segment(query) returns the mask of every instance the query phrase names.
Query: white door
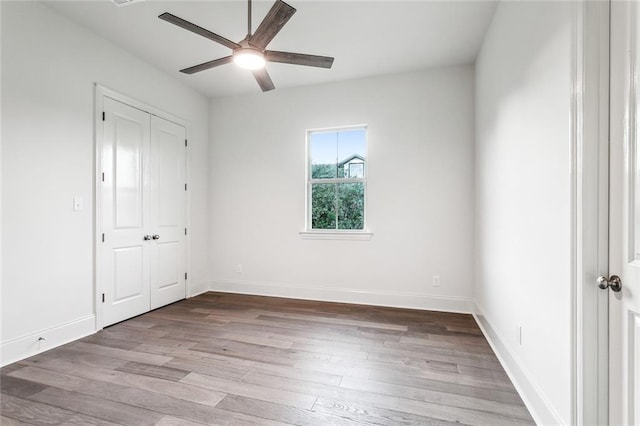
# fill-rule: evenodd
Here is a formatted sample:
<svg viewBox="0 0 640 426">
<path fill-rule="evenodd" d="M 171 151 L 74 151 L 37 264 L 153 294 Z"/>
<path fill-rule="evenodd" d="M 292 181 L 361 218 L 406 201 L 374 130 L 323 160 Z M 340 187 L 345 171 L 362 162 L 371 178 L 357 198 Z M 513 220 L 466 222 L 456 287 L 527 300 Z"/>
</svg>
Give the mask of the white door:
<svg viewBox="0 0 640 426">
<path fill-rule="evenodd" d="M 184 127 L 105 96 L 102 101 L 104 111 L 99 165 L 101 169 L 99 186 L 100 232 L 98 255 L 98 286 L 102 313 L 99 322 L 102 327 L 121 321 L 184 298 L 186 294 L 185 149 L 186 131 Z"/>
<path fill-rule="evenodd" d="M 610 243 L 609 272 L 621 277 L 622 287 L 620 292 L 609 291 L 610 328 L 609 333 L 609 388 L 610 425 L 640 425 L 640 145 L 639 141 L 640 123 L 639 108 L 640 94 L 640 5 L 634 1 L 611 1 L 611 58 L 610 131 Z"/>
<path fill-rule="evenodd" d="M 144 176 L 148 174 L 150 150 L 150 114 L 106 97 L 104 103 L 103 136 L 100 156 L 101 160 L 102 179 L 100 191 L 101 196 L 102 240 L 99 258 L 99 278 L 103 304 L 103 325 L 109 325 L 149 310 L 150 302 L 150 259 L 151 245 L 144 238 L 150 225 L 149 214 L 150 194 Z"/>
<path fill-rule="evenodd" d="M 185 147 L 186 133 L 185 128 L 169 121 L 153 116 L 151 120 L 151 207 L 150 211 L 152 228 L 151 265 L 151 310 L 184 298 L 186 287 L 185 266 L 186 260 L 185 201 Z"/>
</svg>

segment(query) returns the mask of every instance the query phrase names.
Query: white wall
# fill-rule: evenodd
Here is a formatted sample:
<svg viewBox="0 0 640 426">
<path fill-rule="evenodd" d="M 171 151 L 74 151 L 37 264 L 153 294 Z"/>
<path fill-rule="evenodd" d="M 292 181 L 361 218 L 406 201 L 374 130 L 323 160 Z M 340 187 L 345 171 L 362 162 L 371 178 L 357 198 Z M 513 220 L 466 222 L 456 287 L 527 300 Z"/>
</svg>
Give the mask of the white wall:
<svg viewBox="0 0 640 426">
<path fill-rule="evenodd" d="M 479 318 L 509 369 L 534 415 L 541 424 L 571 423 L 571 387 L 571 298 L 571 222 L 571 42 L 573 5 L 569 2 L 502 2 L 499 6 L 476 63 L 476 197 L 477 264 L 475 294 Z M 518 343 L 518 326 L 522 326 L 522 344 Z"/>
<path fill-rule="evenodd" d="M 211 243 L 212 289 L 292 297 L 423 308 L 470 311 L 473 283 L 473 69 L 470 65 L 412 73 L 261 93 L 245 96 L 212 100 L 210 124 L 211 200 Z M 305 129 L 350 125 L 368 124 L 368 161 L 367 224 L 373 235 L 370 241 L 325 241 L 300 239 L 299 232 L 305 229 Z M 432 275 L 441 276 L 441 287 L 432 287 Z M 243 264 L 243 273 L 236 274 L 236 264 Z"/>
<path fill-rule="evenodd" d="M 94 120 L 94 83 L 99 83 L 191 122 L 191 254 L 192 258 L 190 279 L 197 291 L 207 287 L 208 181 L 208 101 L 171 78 L 39 3 L 33 2 L 1 2 L 2 12 L 2 266 L 2 364 L 90 331 L 94 312 L 93 226 Z M 71 210 L 74 195 L 85 199 L 85 210 L 78 212 Z M 38 346 L 34 341 L 41 334 L 48 339 Z"/>
</svg>

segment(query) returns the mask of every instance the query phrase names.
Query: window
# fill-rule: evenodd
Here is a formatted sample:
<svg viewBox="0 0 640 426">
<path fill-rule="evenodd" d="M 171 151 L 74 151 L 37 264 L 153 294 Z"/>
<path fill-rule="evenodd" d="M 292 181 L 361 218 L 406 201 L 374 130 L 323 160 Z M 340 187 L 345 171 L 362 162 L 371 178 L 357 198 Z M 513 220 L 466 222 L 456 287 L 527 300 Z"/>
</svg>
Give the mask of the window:
<svg viewBox="0 0 640 426">
<path fill-rule="evenodd" d="M 366 126 L 358 126 L 349 128 L 314 130 L 307 132 L 308 171 L 307 182 L 307 228 L 310 232 L 316 230 L 333 231 L 363 231 L 365 227 L 366 160 Z"/>
</svg>

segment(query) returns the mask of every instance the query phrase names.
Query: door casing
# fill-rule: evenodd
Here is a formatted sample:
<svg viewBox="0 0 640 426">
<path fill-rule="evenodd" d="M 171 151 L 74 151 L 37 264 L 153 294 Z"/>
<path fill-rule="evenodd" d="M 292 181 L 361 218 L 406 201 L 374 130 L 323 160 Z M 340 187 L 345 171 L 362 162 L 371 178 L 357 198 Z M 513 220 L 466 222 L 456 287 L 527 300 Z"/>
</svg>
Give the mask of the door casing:
<svg viewBox="0 0 640 426">
<path fill-rule="evenodd" d="M 572 102 L 572 259 L 572 348 L 572 424 L 606 424 L 608 420 L 608 293 L 597 288 L 596 280 L 599 275 L 608 275 L 609 142 L 609 1 L 582 1 L 576 2 L 576 10 L 573 40 L 574 62 L 572 80 L 573 85 Z"/>
<path fill-rule="evenodd" d="M 610 275 L 618 275 L 622 281 L 621 292 L 608 291 L 610 312 L 609 345 L 610 424 L 640 425 L 640 255 L 640 236 L 639 232 L 640 212 L 640 188 L 639 147 L 640 111 L 638 107 L 640 100 L 640 8 L 636 0 L 611 1 L 611 81 L 610 180 Z"/>
</svg>

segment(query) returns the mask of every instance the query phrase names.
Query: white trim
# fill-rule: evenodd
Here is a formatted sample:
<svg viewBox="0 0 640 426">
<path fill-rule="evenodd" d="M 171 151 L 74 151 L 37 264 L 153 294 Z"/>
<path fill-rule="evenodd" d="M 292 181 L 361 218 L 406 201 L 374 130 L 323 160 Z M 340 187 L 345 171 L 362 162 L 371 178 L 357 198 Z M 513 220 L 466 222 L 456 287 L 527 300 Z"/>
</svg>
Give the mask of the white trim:
<svg viewBox="0 0 640 426">
<path fill-rule="evenodd" d="M 4 117 L 2 114 L 2 80 L 1 76 L 2 72 L 2 68 L 0 65 L 0 164 L 2 164 L 2 145 L 1 141 L 2 137 L 2 117 Z M 2 248 L 3 244 L 0 244 L 0 306 L 2 306 L 2 297 L 3 289 L 5 288 L 2 282 L 2 275 L 1 271 L 3 271 L 2 264 Z M 2 205 L 2 197 L 0 193 L 0 241 L 4 241 L 2 238 L 2 214 L 3 210 Z M 2 174 L 0 171 L 0 192 L 2 191 Z M 2 4 L 0 4 L 0 22 L 2 22 Z M 0 325 L 0 341 L 2 341 L 2 328 Z M 2 57 L 1 53 L 2 47 L 1 48 L 2 43 L 0 43 L 0 58 Z M 2 351 L 0 346 L 0 363 L 2 358 L 1 355 Z M 1 322 L 3 317 L 0 312 L 0 320 Z"/>
<path fill-rule="evenodd" d="M 102 119 L 102 114 L 104 110 L 104 98 L 107 97 L 165 120 L 172 122 L 185 128 L 185 137 L 189 142 L 191 133 L 191 123 L 179 117 L 106 87 L 95 82 L 94 127 L 94 214 L 94 254 L 93 258 L 94 274 L 94 286 L 95 296 L 94 301 L 95 323 L 95 330 L 103 329 L 103 313 L 101 296 L 103 292 L 99 285 L 100 264 L 99 266 L 102 230 L 101 226 L 101 179 L 101 152 L 104 123 Z M 185 269 L 188 277 L 191 276 L 191 257 L 190 252 L 191 232 L 188 231 L 185 237 L 186 253 Z M 191 228 L 191 190 L 187 190 L 185 200 L 185 226 L 189 231 Z M 191 187 L 191 166 L 190 149 L 185 147 L 185 177 L 187 188 Z M 203 292 L 202 289 L 192 290 L 191 279 L 187 278 L 185 285 L 185 298 L 192 297 L 192 292 Z"/>
<path fill-rule="evenodd" d="M 210 290 L 210 286 L 208 282 L 200 282 L 196 284 L 195 284 L 189 288 L 188 298 L 195 297 L 202 294 L 206 293 Z"/>
<path fill-rule="evenodd" d="M 571 424 L 601 424 L 608 422 L 608 325 L 607 292 L 600 291 L 595 285 L 596 276 L 607 275 L 608 263 L 608 129 L 609 41 L 609 2 L 581 1 L 575 3 L 574 25 L 572 37 L 572 88 L 571 107 L 572 111 L 571 233 L 571 361 Z"/>
<path fill-rule="evenodd" d="M 583 417 L 578 412 L 583 410 L 584 392 L 580 387 L 584 379 L 581 366 L 581 359 L 583 354 L 582 345 L 584 340 L 577 335 L 582 326 L 579 316 L 579 311 L 581 304 L 578 300 L 578 288 L 580 280 L 582 264 L 579 253 L 582 242 L 582 210 L 579 206 L 582 198 L 581 183 L 581 158 L 580 153 L 584 139 L 582 131 L 584 124 L 584 44 L 585 6 L 580 7 L 575 6 L 572 25 L 571 44 L 572 57 L 571 62 L 571 181 L 570 192 L 571 202 L 570 231 L 571 235 L 570 240 L 570 334 L 571 341 L 570 370 L 570 409 L 571 423 L 576 425 L 576 420 Z"/>
<path fill-rule="evenodd" d="M 65 344 L 95 333 L 95 315 L 90 315 L 75 320 L 9 340 L 0 344 L 0 366 L 4 366 Z M 38 340 L 41 338 L 45 340 Z"/>
<path fill-rule="evenodd" d="M 225 279 L 211 281 L 210 290 L 220 292 L 266 296 L 321 301 L 391 307 L 460 313 L 473 313 L 473 302 L 471 297 L 442 296 L 416 293 L 353 289 L 349 288 L 330 288 L 305 286 L 288 283 L 280 283 Z"/>
<path fill-rule="evenodd" d="M 340 230 L 317 230 L 312 228 L 312 192 L 311 188 L 314 183 L 325 183 L 329 184 L 346 183 L 355 183 L 360 182 L 364 184 L 363 228 L 367 230 L 367 183 L 369 175 L 369 166 L 368 151 L 369 147 L 368 124 L 361 124 L 359 125 L 352 125 L 311 129 L 307 129 L 305 135 L 305 154 L 306 158 L 305 165 L 305 215 L 304 226 L 305 232 L 313 233 L 318 231 L 322 233 L 340 232 Z M 327 133 L 354 130 L 363 129 L 365 132 L 365 147 L 364 178 L 359 178 L 341 179 L 337 178 L 331 179 L 312 179 L 310 175 L 312 168 L 310 153 L 310 135 L 313 133 Z M 348 238 L 321 238 L 311 237 L 307 239 L 350 239 Z M 367 231 L 359 231 L 365 233 Z"/>
<path fill-rule="evenodd" d="M 95 317 L 95 329 L 98 330 L 102 328 L 103 309 L 101 298 L 102 289 L 100 283 L 99 275 L 101 271 L 100 265 L 101 251 L 101 238 L 102 228 L 98 225 L 102 223 L 102 205 L 101 180 L 102 176 L 101 167 L 101 157 L 100 153 L 103 145 L 104 127 L 104 122 L 102 119 L 102 114 L 104 110 L 104 91 L 107 90 L 98 84 L 95 85 L 94 128 L 94 180 L 93 184 L 94 190 L 94 210 L 93 227 L 94 233 L 93 256 L 94 309 Z"/>
<path fill-rule="evenodd" d="M 193 234 L 193 230 L 191 224 L 192 200 L 191 167 L 191 126 L 189 122 L 185 126 L 185 137 L 187 141 L 185 148 L 185 178 L 188 189 L 185 195 L 185 219 L 184 224 L 187 231 L 185 238 L 186 247 L 185 248 L 185 271 L 188 277 L 185 283 L 185 298 L 192 297 L 194 292 L 199 292 L 198 287 L 193 281 L 193 277 L 191 273 L 192 269 L 191 244 L 191 239 Z"/>
<path fill-rule="evenodd" d="M 150 114 L 182 126 L 186 128 L 190 127 L 190 122 L 165 111 L 152 106 L 144 102 L 128 96 L 114 90 L 108 88 L 98 83 L 95 84 L 96 91 L 102 95 L 135 108 L 139 109 Z"/>
<path fill-rule="evenodd" d="M 346 184 L 351 183 L 366 183 L 366 178 L 313 178 L 309 180 L 309 184 L 337 184 L 342 183 Z"/>
<path fill-rule="evenodd" d="M 363 124 L 348 125 L 336 126 L 332 126 L 317 128 L 307 129 L 307 135 L 309 132 L 318 133 L 329 133 L 337 131 L 344 131 L 361 129 L 363 128 L 367 130 L 368 124 L 361 123 Z"/>
<path fill-rule="evenodd" d="M 484 335 L 497 357 L 505 371 L 511 380 L 537 425 L 560 425 L 564 423 L 561 417 L 554 408 L 553 404 L 547 399 L 542 390 L 537 384 L 531 374 L 505 342 L 476 305 L 475 310 L 474 317 Z"/>
<path fill-rule="evenodd" d="M 299 232 L 302 239 L 315 240 L 341 240 L 364 241 L 369 241 L 373 235 L 373 233 L 364 231 L 360 232 L 356 232 L 352 231 L 348 232 L 332 231 L 317 231 L 303 231 Z"/>
</svg>

